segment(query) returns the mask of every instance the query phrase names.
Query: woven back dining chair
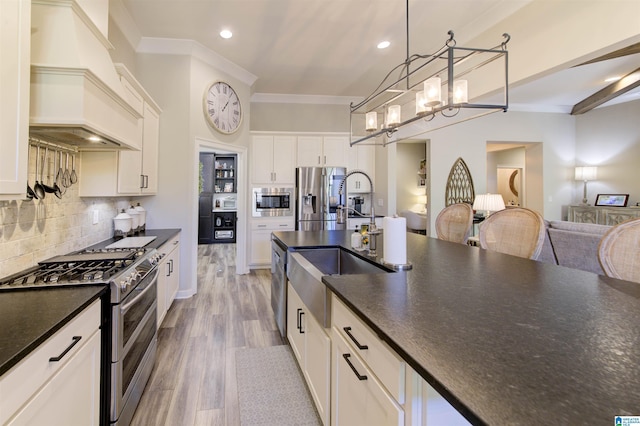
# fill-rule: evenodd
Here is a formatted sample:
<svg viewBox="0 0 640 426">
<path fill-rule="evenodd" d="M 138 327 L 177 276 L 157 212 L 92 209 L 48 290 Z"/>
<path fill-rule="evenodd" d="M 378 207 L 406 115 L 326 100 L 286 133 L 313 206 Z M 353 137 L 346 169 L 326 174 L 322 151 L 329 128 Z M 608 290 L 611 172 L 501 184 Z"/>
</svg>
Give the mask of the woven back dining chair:
<svg viewBox="0 0 640 426">
<path fill-rule="evenodd" d="M 603 270 L 607 276 L 640 283 L 640 218 L 636 218 L 621 223 L 613 227 L 603 235 L 598 247 L 598 258 Z"/>
<path fill-rule="evenodd" d="M 466 203 L 457 203 L 444 208 L 437 216 L 435 224 L 438 239 L 459 243 L 466 244 L 471 232 L 473 221 L 473 211 L 471 205 Z"/>
<path fill-rule="evenodd" d="M 516 256 L 536 260 L 540 254 L 544 241 L 546 232 L 543 218 L 538 212 L 525 208 L 508 208 L 491 214 L 480 226 L 479 233 L 480 246 L 485 249 Z"/>
</svg>

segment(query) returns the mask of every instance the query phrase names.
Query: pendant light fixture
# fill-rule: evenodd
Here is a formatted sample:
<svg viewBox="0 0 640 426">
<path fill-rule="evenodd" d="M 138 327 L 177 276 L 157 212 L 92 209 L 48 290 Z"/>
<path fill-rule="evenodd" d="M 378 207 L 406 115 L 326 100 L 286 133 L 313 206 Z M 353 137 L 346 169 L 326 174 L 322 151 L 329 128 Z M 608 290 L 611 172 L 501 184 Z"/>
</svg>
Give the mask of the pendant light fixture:
<svg viewBox="0 0 640 426">
<path fill-rule="evenodd" d="M 490 49 L 457 47 L 453 31 L 448 32 L 449 38 L 439 50 L 431 54 L 409 54 L 409 1 L 406 0 L 407 56 L 405 61 L 393 68 L 378 86 L 376 90 L 360 102 L 350 104 L 351 145 L 370 139 L 375 139 L 375 143 L 384 145 L 492 113 L 508 110 L 508 54 L 506 47 L 510 37 L 507 33 L 503 34 L 504 40 L 498 45 Z M 485 85 L 487 78 L 491 79 L 491 85 L 499 84 L 503 94 L 501 101 L 494 103 L 469 101 L 474 88 Z M 413 134 L 393 134 L 411 123 L 416 123 L 417 133 Z M 476 89 L 475 98 L 481 99 L 481 89 Z M 399 71 L 401 75 L 394 81 L 391 76 Z M 418 125 L 417 120 L 424 122 L 432 122 L 424 126 Z M 495 91 L 494 86 L 489 90 L 483 87 L 484 92 Z M 378 126 L 378 116 L 382 117 L 382 124 Z M 479 72 L 483 68 L 490 64 L 491 67 Z"/>
</svg>

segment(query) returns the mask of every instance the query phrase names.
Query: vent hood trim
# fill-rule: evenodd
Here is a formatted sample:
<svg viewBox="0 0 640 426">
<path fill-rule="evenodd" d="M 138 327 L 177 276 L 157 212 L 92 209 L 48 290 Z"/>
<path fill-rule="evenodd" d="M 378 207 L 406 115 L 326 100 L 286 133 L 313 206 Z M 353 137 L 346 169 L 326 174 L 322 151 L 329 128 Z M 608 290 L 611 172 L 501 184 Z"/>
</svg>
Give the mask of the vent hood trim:
<svg viewBox="0 0 640 426">
<path fill-rule="evenodd" d="M 108 40 L 104 23 L 108 21 L 108 0 L 92 0 L 89 16 L 81 4 L 73 0 L 32 0 L 31 88 L 30 92 L 30 135 L 46 141 L 77 146 L 79 150 L 141 149 L 143 125 L 142 111 L 138 111 L 128 100 L 127 93 L 108 52 L 113 47 Z M 87 134 L 94 134 L 106 141 L 98 145 L 86 139 Z"/>
</svg>

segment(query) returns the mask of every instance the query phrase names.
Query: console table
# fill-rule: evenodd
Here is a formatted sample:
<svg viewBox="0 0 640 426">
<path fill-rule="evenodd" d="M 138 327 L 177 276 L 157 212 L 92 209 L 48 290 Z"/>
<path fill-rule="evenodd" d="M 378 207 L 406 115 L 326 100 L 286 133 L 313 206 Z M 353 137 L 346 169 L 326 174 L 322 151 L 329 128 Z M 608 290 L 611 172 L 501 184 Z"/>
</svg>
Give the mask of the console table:
<svg viewBox="0 0 640 426">
<path fill-rule="evenodd" d="M 640 217 L 640 207 L 609 207 L 591 206 L 573 205 L 568 207 L 568 221 L 583 223 L 590 223 L 606 225 L 616 225 L 629 219 Z"/>
</svg>

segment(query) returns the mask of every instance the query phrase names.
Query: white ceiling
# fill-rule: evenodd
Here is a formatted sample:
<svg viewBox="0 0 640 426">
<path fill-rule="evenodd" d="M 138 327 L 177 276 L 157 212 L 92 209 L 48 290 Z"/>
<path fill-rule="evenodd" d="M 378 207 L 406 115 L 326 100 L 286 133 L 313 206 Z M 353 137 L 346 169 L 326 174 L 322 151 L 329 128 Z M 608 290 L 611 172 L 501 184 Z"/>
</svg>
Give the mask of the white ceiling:
<svg viewBox="0 0 640 426">
<path fill-rule="evenodd" d="M 254 93 L 363 97 L 369 94 L 392 68 L 404 61 L 407 54 L 405 0 L 121 0 L 143 37 L 186 39 L 194 40 L 256 76 Z M 447 39 L 447 30 L 454 30 L 458 45 L 462 45 L 529 2 L 531 0 L 410 0 L 409 11 L 410 53 L 430 53 L 441 47 Z M 637 68 L 640 54 L 569 69 L 522 86 L 510 88 L 510 105 L 520 109 L 569 111 L 573 105 L 607 85 L 602 79 L 606 76 L 629 72 Z M 225 41 L 218 34 L 224 28 L 233 31 L 234 37 Z M 391 41 L 391 46 L 384 50 L 376 49 L 377 42 L 385 39 Z M 501 34 L 496 34 L 495 46 L 502 41 Z"/>
</svg>

